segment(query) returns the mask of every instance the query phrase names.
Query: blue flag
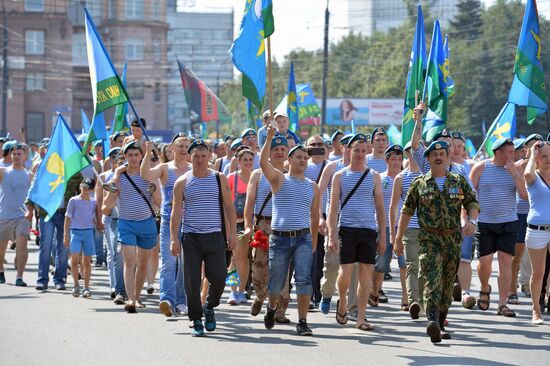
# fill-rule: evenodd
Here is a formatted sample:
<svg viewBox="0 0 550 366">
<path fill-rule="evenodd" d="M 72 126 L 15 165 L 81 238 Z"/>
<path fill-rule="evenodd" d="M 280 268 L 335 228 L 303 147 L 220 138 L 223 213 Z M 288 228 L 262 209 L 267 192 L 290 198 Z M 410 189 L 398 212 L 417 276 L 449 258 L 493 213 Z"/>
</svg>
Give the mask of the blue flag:
<svg viewBox="0 0 550 366">
<path fill-rule="evenodd" d="M 81 133 L 84 134 L 88 134 L 91 128 L 89 120 L 85 113 L 83 109 L 81 107 L 81 112 L 82 128 Z"/>
<path fill-rule="evenodd" d="M 447 77 L 447 93 L 448 97 L 451 97 L 454 93 L 454 88 L 455 84 L 453 79 L 450 75 L 449 64 L 450 55 L 450 51 L 448 39 L 448 35 L 445 35 L 444 48 L 444 59 L 445 57 L 444 66 Z"/>
<path fill-rule="evenodd" d="M 262 18 L 262 7 L 256 5 L 257 1 L 260 6 L 262 0 L 247 0 L 243 18 L 241 22 L 239 33 L 230 50 L 232 57 L 232 61 L 235 66 L 242 74 L 242 87 L 243 95 L 248 99 L 260 110 L 262 110 L 265 95 L 266 83 L 266 76 L 264 30 L 264 26 Z"/>
<path fill-rule="evenodd" d="M 387 134 L 390 144 L 391 145 L 400 145 L 402 139 L 402 135 L 400 130 L 394 125 L 392 125 L 388 128 L 387 133 Z"/>
<path fill-rule="evenodd" d="M 293 62 L 291 62 L 289 78 L 288 84 L 287 105 L 287 112 L 289 119 L 290 125 L 290 129 L 294 132 L 298 131 L 299 115 L 299 106 L 297 102 L 297 91 L 294 72 Z"/>
<path fill-rule="evenodd" d="M 89 165 L 90 163 L 81 153 L 81 147 L 62 116 L 58 113 L 58 118 L 52 134 L 47 152 L 42 162 L 39 167 L 29 192 L 29 199 L 34 203 L 38 205 L 48 212 L 48 219 L 53 216 L 63 201 L 67 183 L 71 177 Z"/>
<path fill-rule="evenodd" d="M 90 130 L 86 139 L 85 143 L 82 148 L 82 151 L 85 152 L 87 148 L 87 146 L 95 141 L 100 140 L 107 140 L 109 135 L 107 133 L 105 120 L 103 112 L 101 112 L 95 115 L 94 115 Z"/>
<path fill-rule="evenodd" d="M 508 101 L 514 104 L 527 107 L 527 119 L 529 124 L 533 123 L 537 116 L 545 112 L 548 108 L 546 100 L 547 96 L 545 85 L 541 54 L 541 47 L 542 47 L 537 7 L 534 0 L 527 0 L 523 21 L 516 54 L 514 69 L 514 78 L 512 86 L 509 93 Z"/>
<path fill-rule="evenodd" d="M 445 57 L 443 47 L 443 40 L 441 34 L 439 21 L 436 20 L 434 26 L 426 77 L 423 94 L 423 100 L 427 100 L 427 112 L 424 121 L 423 136 L 426 141 L 431 141 L 435 135 L 441 131 L 446 127 L 447 113 L 447 78 L 448 74 L 445 66 Z"/>
<path fill-rule="evenodd" d="M 472 140 L 468 138 L 466 141 L 465 148 L 470 158 L 474 158 L 477 153 L 477 151 L 474 144 L 473 144 Z"/>
<path fill-rule="evenodd" d="M 500 112 L 496 119 L 491 125 L 487 133 L 485 145 L 485 149 L 487 153 L 490 157 L 493 157 L 493 153 L 491 148 L 493 144 L 497 139 L 502 138 L 508 138 L 513 139 L 515 135 L 516 131 L 516 123 L 515 106 L 513 103 L 507 102 Z"/>
</svg>

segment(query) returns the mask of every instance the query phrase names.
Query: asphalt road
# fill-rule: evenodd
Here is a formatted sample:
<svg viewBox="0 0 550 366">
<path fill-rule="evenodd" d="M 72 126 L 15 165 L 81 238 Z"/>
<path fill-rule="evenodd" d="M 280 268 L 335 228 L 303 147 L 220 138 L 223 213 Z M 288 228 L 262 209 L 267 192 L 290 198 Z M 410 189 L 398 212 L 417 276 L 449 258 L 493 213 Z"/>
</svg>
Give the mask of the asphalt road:
<svg viewBox="0 0 550 366">
<path fill-rule="evenodd" d="M 109 297 L 107 271 L 103 268 L 92 270 L 92 298 L 73 298 L 70 292 L 71 280 L 67 291 L 57 291 L 51 287 L 47 292 L 36 292 L 37 247 L 31 241 L 29 261 L 25 278 L 30 287 L 14 287 L 13 251 L 8 250 L 7 283 L 0 285 L 0 366 L 49 365 L 250 365 L 342 365 L 346 364 L 411 365 L 550 365 L 550 314 L 546 315 L 547 325 L 535 326 L 530 324 L 531 315 L 530 300 L 520 296 L 522 305 L 512 307 L 519 313 L 516 319 L 508 319 L 496 315 L 496 277 L 490 279 L 494 290 L 490 311 L 465 310 L 456 302 L 451 309 L 449 319 L 453 339 L 434 346 L 425 334 L 426 321 L 412 321 L 406 313 L 400 311 L 400 291 L 396 271 L 393 281 L 386 281 L 383 286 L 390 297 L 390 303 L 366 310 L 369 321 L 377 327 L 377 331 L 366 333 L 356 330 L 352 321 L 345 326 L 338 325 L 334 318 L 334 304 L 329 316 L 318 312 L 308 314 L 308 321 L 314 333 L 314 337 L 298 337 L 295 332 L 297 317 L 295 302 L 291 303 L 287 316 L 294 322 L 289 325 L 278 325 L 270 332 L 263 327 L 263 314 L 255 318 L 249 315 L 249 307 L 221 305 L 217 310 L 218 329 L 203 338 L 191 338 L 187 317 L 166 318 L 158 312 L 158 293 L 143 296 L 147 307 L 136 314 L 126 314 L 121 307 L 113 304 Z M 479 282 L 474 277 L 474 290 L 479 290 Z"/>
</svg>

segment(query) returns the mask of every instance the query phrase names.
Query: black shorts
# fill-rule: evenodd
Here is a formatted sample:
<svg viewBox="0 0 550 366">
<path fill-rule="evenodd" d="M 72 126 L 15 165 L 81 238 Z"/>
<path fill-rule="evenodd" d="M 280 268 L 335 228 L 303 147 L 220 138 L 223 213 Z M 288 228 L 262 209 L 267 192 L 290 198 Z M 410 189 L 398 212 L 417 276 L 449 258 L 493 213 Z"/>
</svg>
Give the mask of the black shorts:
<svg viewBox="0 0 550 366">
<path fill-rule="evenodd" d="M 361 228 L 355 228 L 341 227 L 339 230 L 339 248 L 340 264 L 352 264 L 357 262 L 367 264 L 375 264 L 376 251 L 377 245 L 377 232 L 371 229 Z"/>
<path fill-rule="evenodd" d="M 518 219 L 518 223 L 516 239 L 516 243 L 525 243 L 526 234 L 527 226 L 527 214 L 521 214 L 517 213 Z"/>
<path fill-rule="evenodd" d="M 477 240 L 477 244 L 478 258 L 493 254 L 498 251 L 501 251 L 509 254 L 513 256 L 515 253 L 515 249 L 516 237 L 518 229 L 518 222 L 516 221 L 511 222 L 494 224 L 488 223 L 479 223 L 477 231 L 475 235 Z"/>
</svg>

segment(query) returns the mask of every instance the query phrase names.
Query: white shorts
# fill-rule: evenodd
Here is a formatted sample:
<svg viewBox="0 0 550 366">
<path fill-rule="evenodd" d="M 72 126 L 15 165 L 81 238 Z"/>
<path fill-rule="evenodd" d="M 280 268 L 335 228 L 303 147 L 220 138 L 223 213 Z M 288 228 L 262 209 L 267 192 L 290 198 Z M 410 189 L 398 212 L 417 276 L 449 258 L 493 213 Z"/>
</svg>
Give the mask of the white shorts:
<svg viewBox="0 0 550 366">
<path fill-rule="evenodd" d="M 550 247 L 550 231 L 541 230 L 537 230 L 529 228 L 527 228 L 526 240 L 525 241 L 527 248 L 532 249 L 542 249 Z"/>
</svg>

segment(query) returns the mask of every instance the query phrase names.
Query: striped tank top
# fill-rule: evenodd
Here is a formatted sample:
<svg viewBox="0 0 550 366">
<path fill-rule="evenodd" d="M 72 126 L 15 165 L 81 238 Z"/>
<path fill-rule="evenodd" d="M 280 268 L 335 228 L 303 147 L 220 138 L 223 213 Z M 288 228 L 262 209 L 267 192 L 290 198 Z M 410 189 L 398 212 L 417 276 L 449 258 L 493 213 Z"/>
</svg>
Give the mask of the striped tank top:
<svg viewBox="0 0 550 366">
<path fill-rule="evenodd" d="M 387 175 L 387 172 L 383 172 L 385 173 L 380 174 L 382 185 L 382 189 L 384 201 L 384 208 L 386 215 L 386 225 L 389 229 L 390 225 L 390 221 L 389 217 L 391 200 L 395 178 Z M 401 210 L 403 205 L 403 201 L 401 196 L 398 203 L 398 210 L 397 223 L 399 219 L 399 214 Z"/>
<path fill-rule="evenodd" d="M 257 188 L 255 204 L 254 209 L 254 214 L 259 216 L 260 210 L 266 198 L 271 191 L 271 187 L 269 183 L 262 173 L 259 182 Z M 272 215 L 272 198 L 270 198 L 261 214 L 262 216 L 271 217 Z"/>
<path fill-rule="evenodd" d="M 219 190 L 215 172 L 212 172 L 205 178 L 199 178 L 193 175 L 192 171 L 185 173 L 186 181 L 186 186 L 184 189 L 185 207 L 184 211 L 183 228 L 183 233 L 206 233 L 221 232 L 221 222 L 219 196 Z"/>
<path fill-rule="evenodd" d="M 168 176 L 166 182 L 162 185 L 161 190 L 162 201 L 160 210 L 161 216 L 168 219 L 171 214 L 172 206 L 173 191 L 174 185 L 177 179 L 176 171 L 176 167 L 170 164 L 167 166 Z"/>
<path fill-rule="evenodd" d="M 379 173 L 384 173 L 387 169 L 387 165 L 385 159 L 381 159 L 375 158 L 371 155 L 367 155 L 367 163 L 368 167 L 374 170 Z"/>
<path fill-rule="evenodd" d="M 402 182 L 401 204 L 400 207 L 402 207 L 402 204 L 405 200 L 413 180 L 422 174 L 422 173 L 411 172 L 410 170 L 405 170 L 402 174 L 403 177 Z M 408 226 L 408 228 L 419 229 L 418 219 L 415 211 L 415 214 L 412 216 Z M 399 208 L 399 215 L 401 211 Z"/>
<path fill-rule="evenodd" d="M 288 173 L 284 175 L 284 179 L 281 187 L 277 193 L 273 194 L 273 213 L 271 226 L 273 230 L 284 231 L 288 231 L 305 229 L 310 227 L 310 221 L 311 208 L 314 197 L 314 182 L 307 178 L 299 179 L 291 176 Z"/>
<path fill-rule="evenodd" d="M 477 194 L 480 208 L 479 222 L 488 223 L 503 223 L 517 221 L 516 188 L 513 177 L 502 167 L 495 166 L 491 160 L 486 160 L 484 169 L 479 179 Z"/>
<path fill-rule="evenodd" d="M 152 216 L 151 210 L 143 198 L 131 184 L 123 173 L 119 182 L 119 218 L 124 220 L 139 221 L 147 219 Z M 145 196 L 150 203 L 152 203 L 151 193 L 148 192 L 149 182 L 143 180 L 139 174 L 134 175 L 129 175 L 132 180 Z"/>
<path fill-rule="evenodd" d="M 340 209 L 339 227 L 362 228 L 368 228 L 373 230 L 377 230 L 375 202 L 374 201 L 374 174 L 372 168 L 359 187 L 343 208 Z M 349 168 L 342 170 L 340 201 L 340 207 L 345 199 L 363 174 L 365 171 L 353 171 Z"/>
<path fill-rule="evenodd" d="M 316 183 L 321 180 L 320 179 L 319 173 L 323 164 L 322 162 L 317 164 L 313 163 L 314 162 L 309 161 L 306 169 L 304 173 L 305 176 L 309 179 Z M 328 190 L 324 190 L 326 191 L 321 194 L 321 200 L 320 204 L 323 209 L 323 213 L 326 213 L 325 209 L 326 207 L 328 196 Z M 325 164 L 325 168 L 328 162 L 328 160 Z"/>
<path fill-rule="evenodd" d="M 520 198 L 518 193 L 516 193 L 517 213 L 526 215 L 528 214 L 530 209 L 530 205 L 529 200 L 524 200 Z"/>
<path fill-rule="evenodd" d="M 117 198 L 115 205 L 111 210 L 111 215 L 109 216 L 113 219 L 118 219 L 119 217 L 119 199 Z M 105 183 L 109 183 L 112 179 L 114 175 L 114 171 L 110 171 L 105 175 L 104 179 Z M 104 197 L 105 199 L 105 195 L 104 193 Z"/>
<path fill-rule="evenodd" d="M 348 166 L 344 163 L 343 159 L 342 159 L 337 162 L 334 170 L 332 175 L 329 180 L 326 191 L 327 198 L 325 206 L 325 213 L 329 212 L 330 200 L 332 184 L 332 180 L 334 175 L 335 174 Z"/>
</svg>

